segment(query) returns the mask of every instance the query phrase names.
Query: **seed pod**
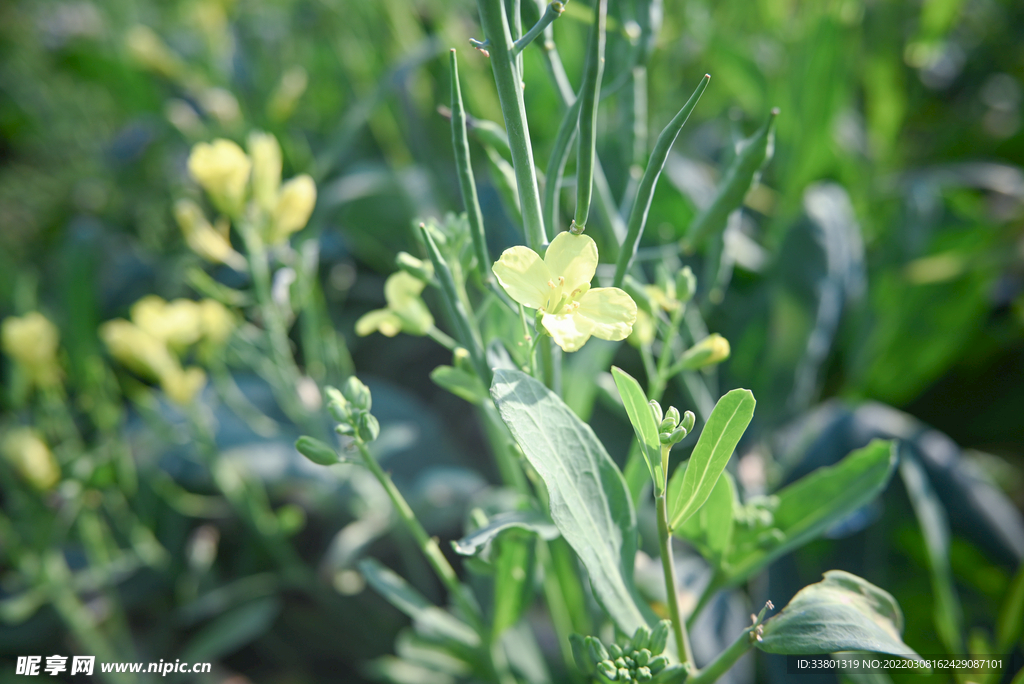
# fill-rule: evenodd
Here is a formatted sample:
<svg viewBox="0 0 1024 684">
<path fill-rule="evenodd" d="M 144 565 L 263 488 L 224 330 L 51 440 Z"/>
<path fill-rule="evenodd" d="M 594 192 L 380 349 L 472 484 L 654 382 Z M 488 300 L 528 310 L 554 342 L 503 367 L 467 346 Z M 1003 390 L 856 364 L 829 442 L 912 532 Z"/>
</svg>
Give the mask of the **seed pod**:
<svg viewBox="0 0 1024 684">
<path fill-rule="evenodd" d="M 651 411 L 656 423 L 661 423 L 664 417 L 660 404 L 655 400 L 650 400 L 649 404 Z"/>
<path fill-rule="evenodd" d="M 662 671 L 668 664 L 668 659 L 663 655 L 658 655 L 651 659 L 647 666 L 652 674 L 656 674 Z"/>
<path fill-rule="evenodd" d="M 322 465 L 332 465 L 339 462 L 339 458 L 337 452 L 327 444 L 314 438 L 307 436 L 302 436 L 294 443 L 297 451 L 313 462 Z"/>
<path fill-rule="evenodd" d="M 651 651 L 646 648 L 642 648 L 635 654 L 634 658 L 638 666 L 646 666 L 649 662 L 652 656 Z"/>
<path fill-rule="evenodd" d="M 631 650 L 636 651 L 648 647 L 649 642 L 651 635 L 651 629 L 645 625 L 642 625 L 637 628 L 631 640 L 630 644 Z"/>
<path fill-rule="evenodd" d="M 653 677 L 651 670 L 647 667 L 639 667 L 636 672 L 636 680 L 639 682 L 646 682 L 650 681 Z"/>
<path fill-rule="evenodd" d="M 623 654 L 622 649 L 618 644 L 612 643 L 607 648 L 610 655 L 610 658 L 614 659 L 621 658 Z"/>
<path fill-rule="evenodd" d="M 609 660 L 609 653 L 602 643 L 598 638 L 591 636 L 587 636 L 584 641 L 591 659 L 595 662 Z"/>
<path fill-rule="evenodd" d="M 668 637 L 671 630 L 671 622 L 668 620 L 661 620 L 655 627 L 652 632 L 648 647 L 652 655 L 657 655 L 662 653 L 666 646 Z"/>
<path fill-rule="evenodd" d="M 695 414 L 691 411 L 686 411 L 683 416 L 681 421 L 680 426 L 684 428 L 688 433 L 693 430 L 695 422 Z"/>
</svg>

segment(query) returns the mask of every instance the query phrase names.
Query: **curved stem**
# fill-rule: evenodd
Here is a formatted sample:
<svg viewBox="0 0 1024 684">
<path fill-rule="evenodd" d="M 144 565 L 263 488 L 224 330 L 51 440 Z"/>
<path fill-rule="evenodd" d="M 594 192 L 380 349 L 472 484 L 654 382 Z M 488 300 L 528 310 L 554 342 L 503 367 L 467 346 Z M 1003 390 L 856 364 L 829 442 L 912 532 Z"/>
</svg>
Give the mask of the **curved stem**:
<svg viewBox="0 0 1024 684">
<path fill-rule="evenodd" d="M 673 627 L 679 657 L 683 665 L 689 663 L 694 666 L 694 661 L 685 622 L 681 618 L 675 582 L 674 562 L 671 545 L 671 536 L 668 523 L 667 502 L 667 485 L 664 485 L 656 496 L 656 511 L 658 527 L 659 543 L 666 589 L 668 608 Z M 662 471 L 667 474 L 669 445 L 662 445 Z"/>
</svg>

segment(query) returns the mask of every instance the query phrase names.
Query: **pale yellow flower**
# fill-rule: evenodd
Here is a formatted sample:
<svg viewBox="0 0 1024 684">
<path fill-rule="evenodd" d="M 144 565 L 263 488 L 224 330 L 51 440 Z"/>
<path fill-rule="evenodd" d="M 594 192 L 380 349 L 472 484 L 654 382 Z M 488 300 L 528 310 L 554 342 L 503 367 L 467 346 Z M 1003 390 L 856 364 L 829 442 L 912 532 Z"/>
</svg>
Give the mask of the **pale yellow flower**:
<svg viewBox="0 0 1024 684">
<path fill-rule="evenodd" d="M 424 282 L 403 271 L 399 271 L 389 276 L 385 283 L 384 292 L 388 307 L 368 312 L 357 321 L 355 328 L 357 335 L 365 336 L 377 331 L 391 338 L 401 332 L 423 336 L 434 326 L 434 319 L 420 296 L 425 286 Z"/>
<path fill-rule="evenodd" d="M 223 304 L 213 299 L 204 299 L 199 302 L 200 315 L 203 338 L 215 346 L 219 346 L 225 343 L 230 337 L 236 326 L 235 318 Z"/>
<path fill-rule="evenodd" d="M 2 450 L 5 457 L 25 480 L 38 490 L 43 491 L 50 489 L 59 481 L 61 473 L 59 466 L 49 448 L 36 431 L 27 427 L 19 427 L 8 432 L 3 441 Z"/>
<path fill-rule="evenodd" d="M 592 336 L 615 341 L 625 339 L 630 333 L 637 316 L 637 306 L 628 294 L 619 288 L 591 288 L 590 284 L 598 263 L 598 250 L 595 242 L 587 235 L 576 236 L 564 231 L 552 240 L 543 259 L 534 251 L 522 245 L 507 249 L 491 269 L 511 298 L 524 306 L 542 311 L 541 322 L 544 328 L 565 352 L 577 351 Z"/>
<path fill-rule="evenodd" d="M 180 371 L 180 365 L 168 348 L 165 342 L 155 337 L 133 323 L 123 319 L 115 319 L 100 325 L 100 336 L 112 356 L 124 365 L 139 375 L 149 380 L 158 380 L 166 375 Z"/>
<path fill-rule="evenodd" d="M 679 368 L 683 370 L 695 370 L 720 363 L 730 357 L 731 349 L 728 340 L 716 332 L 704 338 L 689 349 L 682 356 L 678 364 Z"/>
<path fill-rule="evenodd" d="M 206 373 L 201 369 L 194 366 L 183 370 L 179 368 L 176 372 L 167 373 L 159 379 L 161 387 L 169 399 L 180 406 L 186 406 L 192 402 L 201 391 L 206 383 Z"/>
<path fill-rule="evenodd" d="M 149 295 L 142 298 L 132 305 L 130 312 L 132 321 L 141 329 L 155 338 L 173 347 L 181 349 L 197 342 L 203 335 L 203 322 L 201 308 L 197 302 L 186 299 L 178 299 L 168 303 L 157 295 Z"/>
<path fill-rule="evenodd" d="M 234 250 L 228 238 L 228 225 L 226 221 L 216 227 L 211 225 L 200 207 L 194 201 L 183 199 L 175 203 L 174 214 L 188 245 L 196 254 L 214 263 L 223 263 L 240 272 L 246 270 L 246 263 L 241 254 Z"/>
<path fill-rule="evenodd" d="M 21 317 L 9 317 L 4 320 L 0 334 L 3 350 L 25 369 L 33 382 L 40 386 L 52 385 L 59 381 L 61 373 L 57 358 L 59 339 L 59 333 L 55 325 L 39 312 L 31 312 Z"/>
<path fill-rule="evenodd" d="M 272 244 L 277 244 L 285 241 L 293 233 L 305 227 L 312 213 L 316 202 L 317 192 L 314 180 L 307 174 L 302 174 L 290 180 L 282 185 L 272 215 L 272 220 L 270 236 L 268 242 Z"/>
<path fill-rule="evenodd" d="M 218 139 L 210 143 L 198 143 L 193 148 L 188 161 L 188 168 L 191 175 L 209 194 L 211 199 L 222 212 L 235 217 L 241 213 L 243 206 L 252 163 L 243 150 L 234 142 L 224 139 Z"/>
<path fill-rule="evenodd" d="M 260 132 L 254 132 L 249 135 L 247 142 L 248 151 L 253 163 L 252 176 L 253 197 L 260 208 L 267 212 L 272 212 L 278 204 L 278 193 L 281 182 L 282 160 L 282 152 L 278 141 L 272 134 Z"/>
</svg>

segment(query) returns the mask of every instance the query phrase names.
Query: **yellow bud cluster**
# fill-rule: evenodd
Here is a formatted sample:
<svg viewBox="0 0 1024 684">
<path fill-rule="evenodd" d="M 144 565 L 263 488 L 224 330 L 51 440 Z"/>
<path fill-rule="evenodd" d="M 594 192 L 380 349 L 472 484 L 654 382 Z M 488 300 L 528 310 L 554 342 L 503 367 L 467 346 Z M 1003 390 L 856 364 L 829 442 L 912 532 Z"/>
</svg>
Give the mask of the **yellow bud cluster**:
<svg viewBox="0 0 1024 684">
<path fill-rule="evenodd" d="M 59 333 L 55 325 L 39 312 L 32 312 L 20 317 L 11 316 L 4 320 L 0 332 L 3 351 L 16 361 L 26 372 L 33 383 L 38 386 L 43 387 L 54 385 L 60 381 L 61 373 L 57 357 L 59 342 Z"/>
<path fill-rule="evenodd" d="M 0 450 L 22 478 L 39 491 L 50 490 L 60 479 L 60 469 L 50 449 L 35 430 L 27 427 L 20 427 L 11 430 L 5 436 Z"/>
</svg>

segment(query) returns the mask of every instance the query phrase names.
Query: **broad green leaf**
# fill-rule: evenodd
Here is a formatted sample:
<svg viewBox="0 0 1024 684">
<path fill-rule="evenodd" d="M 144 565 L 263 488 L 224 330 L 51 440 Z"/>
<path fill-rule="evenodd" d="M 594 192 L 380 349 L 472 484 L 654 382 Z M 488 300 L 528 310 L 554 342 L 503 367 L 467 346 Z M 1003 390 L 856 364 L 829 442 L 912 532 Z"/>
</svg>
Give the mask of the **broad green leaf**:
<svg viewBox="0 0 1024 684">
<path fill-rule="evenodd" d="M 492 625 L 492 635 L 496 637 L 518 622 L 524 610 L 529 605 L 532 598 L 533 579 L 535 562 L 534 553 L 535 537 L 521 530 L 509 529 L 502 534 L 495 541 L 498 547 L 495 561 L 494 592 L 494 603 Z"/>
<path fill-rule="evenodd" d="M 886 486 L 897 463 L 897 454 L 891 442 L 874 440 L 867 446 L 851 453 L 834 466 L 820 468 L 777 493 L 771 500 L 774 504 L 771 511 L 759 511 L 765 519 L 759 521 L 756 515 L 748 515 L 746 524 L 735 526 L 732 550 L 728 557 L 723 584 L 735 584 L 745 580 L 776 558 L 813 539 L 831 526 L 874 499 Z M 752 513 L 749 504 L 746 513 Z"/>
<path fill-rule="evenodd" d="M 486 397 L 486 391 L 484 386 L 476 376 L 466 371 L 450 366 L 442 365 L 435 368 L 430 374 L 431 380 L 439 386 L 457 396 L 473 404 L 480 404 Z"/>
<path fill-rule="evenodd" d="M 715 566 L 720 566 L 722 559 L 726 557 L 732 540 L 734 521 L 734 507 L 736 502 L 735 487 L 731 474 L 727 471 L 722 474 L 704 505 L 678 528 L 673 531 L 675 535 L 692 543 L 705 558 Z"/>
<path fill-rule="evenodd" d="M 230 654 L 261 636 L 271 627 L 280 610 L 280 602 L 275 595 L 258 599 L 229 610 L 210 622 L 193 637 L 185 648 L 182 657 L 192 661 L 211 661 Z"/>
<path fill-rule="evenodd" d="M 544 482 L 548 493 L 551 518 L 587 570 L 595 596 L 621 631 L 630 634 L 646 622 L 633 595 L 632 576 L 637 540 L 635 511 L 621 474 L 589 426 L 579 420 L 560 398 L 530 376 L 516 370 L 496 370 L 491 392 L 502 417 L 530 463 Z"/>
<path fill-rule="evenodd" d="M 900 472 L 919 523 L 926 546 L 934 596 L 933 601 L 933 617 L 938 634 L 948 653 L 957 654 L 965 652 L 962 634 L 962 608 L 954 585 L 949 558 L 949 527 L 944 507 L 932 488 L 923 467 L 911 456 L 907 455 L 900 460 Z"/>
<path fill-rule="evenodd" d="M 658 429 L 645 393 L 634 378 L 617 367 L 612 366 L 612 374 L 627 414 L 632 425 L 651 476 L 656 488 L 660 488 L 664 476 L 661 472 L 661 456 Z"/>
<path fill-rule="evenodd" d="M 779 654 L 820 654 L 844 651 L 865 651 L 895 655 L 916 659 L 921 658 L 902 641 L 903 617 L 898 605 L 891 595 L 861 578 L 840 570 L 825 572 L 823 581 L 806 587 L 799 591 L 784 609 L 765 623 L 762 636 L 755 644 L 763 652 Z"/>
<path fill-rule="evenodd" d="M 359 562 L 359 570 L 370 585 L 396 608 L 412 618 L 415 628 L 422 634 L 443 637 L 472 648 L 479 646 L 480 642 L 479 635 L 469 626 L 454 616 L 431 603 L 401 577 L 372 558 L 367 558 Z"/>
<path fill-rule="evenodd" d="M 685 470 L 682 475 L 674 474 L 672 483 L 669 487 L 668 499 L 670 528 L 675 529 L 702 506 L 710 495 L 741 437 L 752 418 L 756 402 L 751 391 L 744 389 L 734 389 L 719 399 L 705 424 Z"/>
<path fill-rule="evenodd" d="M 547 541 L 559 537 L 558 529 L 547 516 L 537 511 L 529 510 L 503 513 L 492 517 L 487 525 L 456 541 L 452 542 L 452 546 L 457 553 L 468 556 L 477 555 L 494 539 L 502 532 L 511 528 L 518 528 L 535 533 Z"/>
</svg>

